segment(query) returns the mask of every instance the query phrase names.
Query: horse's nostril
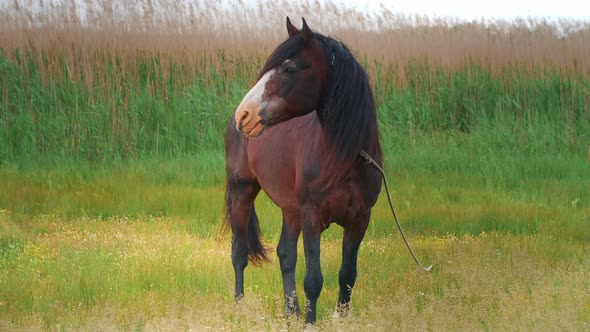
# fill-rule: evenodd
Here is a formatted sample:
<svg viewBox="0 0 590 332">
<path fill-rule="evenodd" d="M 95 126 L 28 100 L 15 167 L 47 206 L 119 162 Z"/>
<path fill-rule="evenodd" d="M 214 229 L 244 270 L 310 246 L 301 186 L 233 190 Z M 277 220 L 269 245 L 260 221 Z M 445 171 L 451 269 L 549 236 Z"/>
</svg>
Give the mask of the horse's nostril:
<svg viewBox="0 0 590 332">
<path fill-rule="evenodd" d="M 243 127 L 243 125 L 241 121 L 239 124 L 238 122 L 238 130 L 240 130 L 241 131 Z"/>
<path fill-rule="evenodd" d="M 246 111 L 244 111 L 241 116 L 240 119 L 240 123 L 245 120 L 248 116 L 249 113 Z"/>
</svg>

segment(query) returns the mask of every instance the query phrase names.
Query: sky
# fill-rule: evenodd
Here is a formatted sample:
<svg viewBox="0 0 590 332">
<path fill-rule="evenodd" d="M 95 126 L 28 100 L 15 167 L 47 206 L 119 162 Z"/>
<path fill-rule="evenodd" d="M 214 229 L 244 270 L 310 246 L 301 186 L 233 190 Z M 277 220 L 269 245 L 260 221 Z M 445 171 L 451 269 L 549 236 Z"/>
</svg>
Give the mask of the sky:
<svg viewBox="0 0 590 332">
<path fill-rule="evenodd" d="M 566 18 L 590 21 L 590 1 L 586 0 L 489 0 L 485 1 L 475 0 L 371 0 L 333 0 L 337 2 L 341 2 L 353 7 L 365 10 L 377 10 L 382 5 L 393 12 L 399 12 L 407 14 L 418 14 L 443 18 L 447 17 L 468 20 L 483 18 L 496 18 L 513 19 L 517 17 L 545 17 L 553 19 Z"/>
</svg>

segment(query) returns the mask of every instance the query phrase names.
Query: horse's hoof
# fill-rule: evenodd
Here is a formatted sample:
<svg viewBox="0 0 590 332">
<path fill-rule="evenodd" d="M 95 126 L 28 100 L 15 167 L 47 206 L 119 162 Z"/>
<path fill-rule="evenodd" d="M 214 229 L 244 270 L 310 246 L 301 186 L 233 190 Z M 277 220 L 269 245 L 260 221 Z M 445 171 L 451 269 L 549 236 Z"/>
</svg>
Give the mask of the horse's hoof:
<svg viewBox="0 0 590 332">
<path fill-rule="evenodd" d="M 341 316 L 340 312 L 336 309 L 333 313 L 331 317 L 335 320 L 337 320 L 341 318 Z"/>
<path fill-rule="evenodd" d="M 304 332 L 317 332 L 321 330 L 315 325 L 311 323 L 306 323 L 304 330 Z"/>
</svg>

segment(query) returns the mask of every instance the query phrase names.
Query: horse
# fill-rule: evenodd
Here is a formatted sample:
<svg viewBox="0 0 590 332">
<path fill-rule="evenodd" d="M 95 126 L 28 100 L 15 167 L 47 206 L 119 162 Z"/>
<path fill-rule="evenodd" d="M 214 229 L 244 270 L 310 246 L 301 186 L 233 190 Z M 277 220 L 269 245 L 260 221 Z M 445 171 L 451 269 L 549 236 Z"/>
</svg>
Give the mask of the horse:
<svg viewBox="0 0 590 332">
<path fill-rule="evenodd" d="M 295 273 L 299 235 L 303 236 L 306 271 L 303 284 L 306 298 L 305 319 L 307 323 L 315 324 L 317 301 L 323 286 L 323 277 L 320 265 L 320 234 L 333 223 L 343 226 L 342 261 L 339 273 L 339 293 L 337 308 L 339 313 L 348 314 L 352 290 L 356 282 L 358 251 L 370 221 L 371 211 L 381 191 L 381 176 L 375 167 L 370 167 L 360 154 L 365 153 L 382 167 L 382 154 L 379 138 L 374 98 L 366 72 L 348 48 L 341 42 L 311 30 L 304 18 L 301 31 L 286 18 L 288 38 L 275 49 L 265 63 L 254 85 L 243 98 L 229 122 L 226 131 L 226 202 L 227 222 L 232 231 L 231 259 L 235 274 L 235 296 L 236 302 L 244 296 L 244 270 L 249 262 L 256 266 L 269 261 L 268 250 L 262 243 L 259 222 L 253 203 L 261 188 L 282 211 L 282 228 L 276 252 L 280 263 L 287 316 L 301 315 L 296 289 Z"/>
</svg>

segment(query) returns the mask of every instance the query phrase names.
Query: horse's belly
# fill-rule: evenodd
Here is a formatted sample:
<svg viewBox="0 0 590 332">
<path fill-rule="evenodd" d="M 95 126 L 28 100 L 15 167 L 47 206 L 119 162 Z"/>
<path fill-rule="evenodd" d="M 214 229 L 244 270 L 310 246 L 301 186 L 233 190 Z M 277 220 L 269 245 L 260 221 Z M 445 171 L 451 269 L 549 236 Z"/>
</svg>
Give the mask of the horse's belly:
<svg viewBox="0 0 590 332">
<path fill-rule="evenodd" d="M 277 177 L 259 176 L 257 175 L 258 180 L 263 190 L 274 203 L 282 209 L 287 210 L 291 210 L 298 209 L 298 204 L 293 183 L 289 180 L 283 177 Z"/>
</svg>

